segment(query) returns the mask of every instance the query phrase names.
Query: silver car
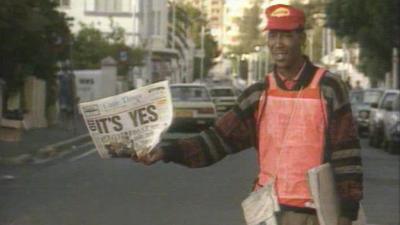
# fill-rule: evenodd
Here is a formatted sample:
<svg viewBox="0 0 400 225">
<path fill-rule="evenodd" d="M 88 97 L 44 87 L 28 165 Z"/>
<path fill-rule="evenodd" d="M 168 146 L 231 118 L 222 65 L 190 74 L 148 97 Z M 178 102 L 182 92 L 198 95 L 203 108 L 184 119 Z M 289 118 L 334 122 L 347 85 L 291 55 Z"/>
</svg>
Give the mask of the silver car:
<svg viewBox="0 0 400 225">
<path fill-rule="evenodd" d="M 384 141 L 384 123 L 385 111 L 384 106 L 392 103 L 388 103 L 393 101 L 399 90 L 391 89 L 386 89 L 383 94 L 378 103 L 376 104 L 371 104 L 371 109 L 369 125 L 369 144 L 374 147 L 381 147 Z"/>
<path fill-rule="evenodd" d="M 208 127 L 214 123 L 217 116 L 216 108 L 212 100 L 208 90 L 204 84 L 171 84 L 170 87 L 172 98 L 174 114 L 174 118 L 170 130 L 182 130 L 199 131 L 204 129 Z"/>
<path fill-rule="evenodd" d="M 354 118 L 357 123 L 358 131 L 360 136 L 367 136 L 369 132 L 369 128 L 371 111 L 375 111 L 370 106 L 374 104 L 377 105 L 384 91 L 383 89 L 371 88 L 370 89 L 358 90 L 352 90 L 350 93 L 350 98 L 351 106 Z"/>
<path fill-rule="evenodd" d="M 235 105 L 237 101 L 237 97 L 236 92 L 234 88 L 230 86 L 215 86 L 210 88 L 210 93 L 213 100 L 216 106 L 218 116 L 222 115 L 228 111 Z"/>
<path fill-rule="evenodd" d="M 391 153 L 399 153 L 400 141 L 400 90 L 394 90 L 393 94 L 386 101 L 383 106 L 383 139 L 384 149 Z"/>
</svg>

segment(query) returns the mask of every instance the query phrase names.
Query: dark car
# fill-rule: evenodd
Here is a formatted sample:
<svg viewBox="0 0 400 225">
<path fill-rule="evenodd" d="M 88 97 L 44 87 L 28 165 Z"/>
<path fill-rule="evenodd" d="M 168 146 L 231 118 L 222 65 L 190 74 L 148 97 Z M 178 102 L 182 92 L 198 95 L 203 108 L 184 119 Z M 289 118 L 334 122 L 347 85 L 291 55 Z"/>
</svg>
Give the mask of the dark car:
<svg viewBox="0 0 400 225">
<path fill-rule="evenodd" d="M 400 91 L 396 89 L 388 100 L 383 106 L 383 129 L 384 135 L 383 139 L 384 149 L 391 153 L 399 153 L 400 143 Z"/>
<path fill-rule="evenodd" d="M 354 90 L 350 92 L 350 99 L 353 115 L 357 123 L 358 131 L 360 136 L 365 136 L 368 134 L 369 130 L 370 119 L 371 111 L 372 110 L 371 105 L 377 105 L 384 91 L 383 89 L 371 88 L 372 89 L 358 90 Z"/>
</svg>

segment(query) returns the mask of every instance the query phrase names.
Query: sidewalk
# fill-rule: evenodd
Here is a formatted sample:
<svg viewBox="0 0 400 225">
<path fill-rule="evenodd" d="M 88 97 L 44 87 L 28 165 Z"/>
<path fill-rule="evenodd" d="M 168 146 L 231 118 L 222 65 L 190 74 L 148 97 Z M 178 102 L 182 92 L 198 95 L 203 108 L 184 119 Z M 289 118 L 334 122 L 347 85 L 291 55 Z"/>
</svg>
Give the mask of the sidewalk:
<svg viewBox="0 0 400 225">
<path fill-rule="evenodd" d="M 76 129 L 68 129 L 61 125 L 58 125 L 46 128 L 39 128 L 28 130 L 22 132 L 21 140 L 17 142 L 10 142 L 0 141 L 0 164 L 19 164 L 31 161 L 33 157 L 37 157 L 39 155 L 45 157 L 53 153 L 51 151 L 48 146 L 59 145 L 64 143 L 72 145 L 74 141 L 78 141 L 82 138 L 87 137 L 87 130 L 83 121 L 80 119 L 75 122 L 76 126 Z M 46 149 L 48 150 L 46 153 Z M 65 141 L 70 140 L 72 141 Z"/>
</svg>

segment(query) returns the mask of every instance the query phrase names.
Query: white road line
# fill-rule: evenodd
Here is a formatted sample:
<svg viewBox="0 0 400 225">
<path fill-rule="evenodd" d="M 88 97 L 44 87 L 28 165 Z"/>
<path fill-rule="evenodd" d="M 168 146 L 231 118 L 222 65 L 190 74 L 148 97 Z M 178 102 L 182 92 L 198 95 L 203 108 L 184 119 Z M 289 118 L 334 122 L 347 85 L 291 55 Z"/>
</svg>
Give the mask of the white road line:
<svg viewBox="0 0 400 225">
<path fill-rule="evenodd" d="M 74 162 L 90 155 L 96 152 L 96 149 L 92 149 L 84 153 L 68 160 L 71 162 Z"/>
</svg>

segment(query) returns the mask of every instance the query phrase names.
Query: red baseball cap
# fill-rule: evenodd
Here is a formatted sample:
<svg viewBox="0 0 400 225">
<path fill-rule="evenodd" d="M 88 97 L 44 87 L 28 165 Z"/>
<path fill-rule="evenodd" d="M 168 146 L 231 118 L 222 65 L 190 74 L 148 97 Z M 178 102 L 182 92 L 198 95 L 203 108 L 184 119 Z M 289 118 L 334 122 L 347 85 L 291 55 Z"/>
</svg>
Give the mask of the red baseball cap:
<svg viewBox="0 0 400 225">
<path fill-rule="evenodd" d="M 263 31 L 270 30 L 294 30 L 300 28 L 304 28 L 305 22 L 305 16 L 303 11 L 288 5 L 280 4 L 276 4 L 278 5 L 273 5 L 267 8 L 265 12 L 267 19 L 267 25 Z"/>
</svg>

